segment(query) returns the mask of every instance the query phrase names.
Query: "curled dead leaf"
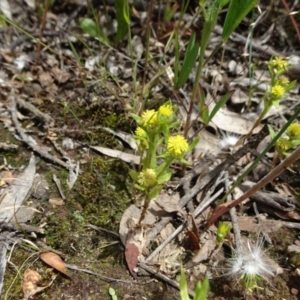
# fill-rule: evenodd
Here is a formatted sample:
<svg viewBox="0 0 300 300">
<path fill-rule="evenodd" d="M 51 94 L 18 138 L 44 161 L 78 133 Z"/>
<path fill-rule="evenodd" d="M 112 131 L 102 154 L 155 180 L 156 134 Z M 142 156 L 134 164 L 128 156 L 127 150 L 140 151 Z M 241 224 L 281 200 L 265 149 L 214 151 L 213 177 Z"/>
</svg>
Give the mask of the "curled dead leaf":
<svg viewBox="0 0 300 300">
<path fill-rule="evenodd" d="M 38 284 L 42 279 L 41 275 L 37 272 L 33 270 L 29 269 L 26 269 L 24 273 L 24 275 L 22 285 L 22 290 L 24 294 L 24 298 L 27 299 L 39 291 Z"/>
<path fill-rule="evenodd" d="M 39 256 L 41 260 L 53 268 L 70 278 L 70 277 L 67 273 L 67 269 L 65 264 L 61 258 L 56 254 L 52 252 L 44 252 L 39 254 Z"/>
</svg>

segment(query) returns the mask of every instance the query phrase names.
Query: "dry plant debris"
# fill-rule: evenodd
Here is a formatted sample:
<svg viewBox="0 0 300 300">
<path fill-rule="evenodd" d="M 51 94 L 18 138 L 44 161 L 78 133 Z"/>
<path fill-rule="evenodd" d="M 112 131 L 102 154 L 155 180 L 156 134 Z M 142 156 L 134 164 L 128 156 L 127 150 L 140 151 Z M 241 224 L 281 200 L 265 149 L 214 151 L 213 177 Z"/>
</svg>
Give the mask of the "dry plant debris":
<svg viewBox="0 0 300 300">
<path fill-rule="evenodd" d="M 212 288 L 210 299 L 268 299 L 280 292 L 280 298 L 295 299 L 298 289 L 295 279 L 299 271 L 299 239 L 291 230 L 299 228 L 298 164 L 285 170 L 265 187 L 243 199 L 236 211 L 224 217 L 238 232 L 261 233 L 265 239 L 273 243 L 265 254 L 279 257 L 277 263 L 285 270 L 278 277 L 279 283 L 273 283 L 270 277 L 268 290 L 250 294 L 230 279 L 222 277 L 227 271 L 225 261 L 229 259 L 228 250 L 239 243 L 237 234 L 228 234 L 222 244 L 217 243 L 218 226 L 204 227 L 212 214 L 212 207 L 228 190 L 224 181 L 229 180 L 231 186 L 268 143 L 269 133 L 263 125 L 267 123 L 279 129 L 298 107 L 299 93 L 299 82 L 277 109 L 272 108 L 253 132 L 251 137 L 247 136 L 259 116 L 263 94 L 270 88 L 270 76 L 264 71 L 266 63 L 273 55 L 287 57 L 292 66 L 284 75 L 299 81 L 299 44 L 281 4 L 286 3 L 295 11 L 300 10 L 299 4 L 289 1 L 274 1 L 275 7 L 269 7 L 268 1 L 259 1 L 263 12 L 253 23 L 249 15 L 224 46 L 224 61 L 220 52 L 205 66 L 200 83 L 205 97 L 205 105 L 210 113 L 215 109 L 220 96 L 231 92 L 231 98 L 218 111 L 207 127 L 202 124 L 198 101 L 190 107 L 190 97 L 195 79 L 195 68 L 191 72 L 186 85 L 178 90 L 173 89 L 174 47 L 167 42 L 175 27 L 179 31 L 180 47 L 185 48 L 191 34 L 202 30 L 201 16 L 197 14 L 197 1 L 191 1 L 181 21 L 179 15 L 182 3 L 169 2 L 137 1 L 130 5 L 132 44 L 125 39 L 119 43 L 114 43 L 116 13 L 113 1 L 92 1 L 88 4 L 77 1 L 55 1 L 46 13 L 41 1 L 2 1 L 0 7 L 1 12 L 11 23 L 1 24 L 0 71 L 0 144 L 1 158 L 0 167 L 1 273 L 12 281 L 7 269 L 12 261 L 18 268 L 24 263 L 23 282 L 16 289 L 24 291 L 24 299 L 37 299 L 36 292 L 43 292 L 51 299 L 76 296 L 79 290 L 81 299 L 104 299 L 108 287 L 93 279 L 98 276 L 107 282 L 119 282 L 118 297 L 144 298 L 144 288 L 128 284 L 134 281 L 123 266 L 116 271 L 117 256 L 124 253 L 130 273 L 138 282 L 143 268 L 173 286 L 179 287 L 175 279 L 182 263 L 187 270 L 191 291 L 197 281 L 209 274 Z M 136 155 L 137 145 L 134 139 L 135 124 L 130 119 L 130 113 L 141 113 L 143 109 L 155 109 L 169 98 L 177 108 L 176 118 L 184 125 L 189 115 L 191 126 L 186 132 L 188 138 L 199 137 L 201 141 L 187 158 L 190 163 L 183 175 L 179 166 L 174 164 L 172 181 L 164 185 L 162 193 L 151 202 L 142 224 L 138 224 L 141 208 L 139 197 L 128 183 L 128 168 L 138 168 L 140 157 Z M 39 257 L 53 268 L 69 277 L 66 268 L 72 269 L 74 281 L 66 288 L 65 281 L 39 288 L 41 277 L 27 261 L 24 248 L 29 249 L 28 241 L 42 250 L 54 244 Z M 272 169 L 272 149 L 258 167 L 232 193 L 233 201 L 224 203 L 224 207 L 229 207 Z M 82 18 L 91 18 L 94 9 L 106 39 L 102 40 L 82 33 L 78 25 Z M 90 222 L 117 231 L 124 247 L 111 243 L 104 233 L 95 233 L 95 227 L 85 228 Z M 223 22 L 221 15 L 206 52 L 206 59 L 221 39 Z M 149 290 L 149 299 L 171 299 L 172 295 L 166 294 L 154 285 Z M 242 247 L 246 254 L 236 247 L 233 251 L 238 259 L 256 251 L 243 238 Z M 177 12 L 167 21 L 162 20 L 167 9 Z M 249 67 L 246 47 L 250 42 L 253 50 Z M 293 254 L 293 262 L 285 261 L 286 247 Z M 88 273 L 93 278 L 89 290 L 86 278 L 80 272 Z M 66 256 L 67 266 L 55 253 L 58 249 Z M 0 292 L 5 293 L 8 289 L 1 277 Z M 115 162 L 116 170 L 106 169 L 109 162 Z M 251 27 L 253 38 L 247 36 Z M 28 261 L 38 267 L 38 262 Z M 11 298 L 18 299 L 17 292 Z M 41 13 L 46 21 L 43 25 Z M 123 184 L 121 191 L 118 184 Z"/>
</svg>

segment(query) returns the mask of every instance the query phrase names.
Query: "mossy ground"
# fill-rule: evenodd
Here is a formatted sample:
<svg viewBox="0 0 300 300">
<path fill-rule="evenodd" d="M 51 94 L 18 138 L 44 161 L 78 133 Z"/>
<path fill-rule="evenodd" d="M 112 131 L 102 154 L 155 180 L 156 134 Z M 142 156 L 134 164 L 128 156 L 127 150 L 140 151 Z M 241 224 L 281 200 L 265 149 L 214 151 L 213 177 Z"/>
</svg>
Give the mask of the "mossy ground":
<svg viewBox="0 0 300 300">
<path fill-rule="evenodd" d="M 122 148 L 120 141 L 110 134 L 100 129 L 99 126 L 108 127 L 112 129 L 124 128 L 129 132 L 134 130 L 134 123 L 124 114 L 119 114 L 109 111 L 105 108 L 95 108 L 91 111 L 75 105 L 66 111 L 53 110 L 51 105 L 48 110 L 56 113 L 57 122 L 78 130 L 76 138 L 86 145 L 86 151 L 72 154 L 85 162 L 81 164 L 81 172 L 73 189 L 69 191 L 66 184 L 68 172 L 54 167 L 48 162 L 41 160 L 37 167 L 38 172 L 44 174 L 49 185 L 49 197 L 60 197 L 57 188 L 52 179 L 53 173 L 59 178 L 66 196 L 65 205 L 61 206 L 50 205 L 47 199 L 41 202 L 38 208 L 42 213 L 36 215 L 31 224 L 37 226 L 43 224 L 46 234 L 35 239 L 27 238 L 37 245 L 39 240 L 63 254 L 64 260 L 68 263 L 114 279 L 126 280 L 128 283 L 107 283 L 95 275 L 90 275 L 83 272 L 69 271 L 73 281 L 63 275 L 59 275 L 52 285 L 39 294 L 32 297 L 32 299 L 51 299 L 56 300 L 66 296 L 72 299 L 111 299 L 108 293 L 109 287 L 113 287 L 120 300 L 126 294 L 135 299 L 140 299 L 144 296 L 148 299 L 171 299 L 169 288 L 160 283 L 152 281 L 145 286 L 137 284 L 128 273 L 124 257 L 124 248 L 120 241 L 106 233 L 100 233 L 86 226 L 90 224 L 118 232 L 119 222 L 124 211 L 133 202 L 132 189 L 132 183 L 128 175 L 129 166 L 120 160 L 97 155 L 88 149 L 88 145 L 93 144 L 115 148 Z M 38 259 L 38 250 L 19 239 L 12 250 L 6 273 L 2 299 L 19 299 L 23 298 L 22 287 L 22 275 L 28 267 L 39 272 L 43 279 L 40 285 L 45 286 L 51 281 L 51 277 L 55 272 Z M 20 145 L 20 150 L 2 153 L 10 164 L 15 166 L 26 165 L 30 150 L 22 151 L 24 147 L 9 134 L 1 137 L 5 141 L 9 140 Z M 62 132 L 56 135 L 59 140 L 67 136 Z M 39 245 L 39 250 L 44 251 L 43 247 Z"/>
</svg>

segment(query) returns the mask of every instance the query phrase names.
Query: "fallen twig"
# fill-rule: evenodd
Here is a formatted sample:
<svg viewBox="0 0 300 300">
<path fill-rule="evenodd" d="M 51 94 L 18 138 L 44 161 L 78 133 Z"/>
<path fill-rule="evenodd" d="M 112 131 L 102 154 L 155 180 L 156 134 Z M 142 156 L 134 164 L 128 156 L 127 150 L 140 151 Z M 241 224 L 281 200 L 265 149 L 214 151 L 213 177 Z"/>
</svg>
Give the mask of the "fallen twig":
<svg viewBox="0 0 300 300">
<path fill-rule="evenodd" d="M 16 106 L 15 96 L 11 94 L 10 98 L 11 102 L 11 107 L 10 109 L 12 120 L 20 137 L 22 141 L 28 145 L 33 151 L 37 153 L 42 157 L 43 157 L 52 162 L 63 167 L 68 170 L 72 170 L 73 168 L 74 167 L 70 164 L 72 163 L 67 163 L 51 155 L 32 142 L 29 138 L 25 133 L 18 120 L 16 112 L 17 111 Z"/>
<path fill-rule="evenodd" d="M 228 211 L 232 208 L 236 206 L 243 201 L 248 198 L 267 184 L 277 177 L 280 173 L 284 171 L 284 169 L 296 161 L 300 158 L 300 147 L 298 147 L 291 155 L 286 158 L 276 167 L 268 174 L 264 177 L 256 184 L 253 186 L 239 198 L 229 203 L 225 203 L 221 205 L 216 208 L 214 213 L 211 218 L 207 221 L 207 225 L 208 227 L 216 222 L 219 217 Z"/>
</svg>

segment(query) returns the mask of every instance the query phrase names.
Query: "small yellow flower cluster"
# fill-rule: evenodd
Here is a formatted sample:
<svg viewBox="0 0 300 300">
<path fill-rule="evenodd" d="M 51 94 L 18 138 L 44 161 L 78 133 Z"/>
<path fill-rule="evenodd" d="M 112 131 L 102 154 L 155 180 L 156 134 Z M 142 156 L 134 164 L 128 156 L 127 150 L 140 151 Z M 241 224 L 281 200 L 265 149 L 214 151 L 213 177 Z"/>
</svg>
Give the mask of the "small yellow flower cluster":
<svg viewBox="0 0 300 300">
<path fill-rule="evenodd" d="M 146 188 L 150 187 L 155 185 L 157 177 L 155 170 L 148 168 L 150 169 L 146 169 L 142 171 L 141 171 L 138 177 L 138 183 L 142 186 Z"/>
<path fill-rule="evenodd" d="M 153 125 L 158 125 L 158 123 L 157 112 L 153 109 L 149 110 L 146 110 L 142 115 L 141 119 L 140 124 L 145 127 Z"/>
<path fill-rule="evenodd" d="M 278 150 L 278 152 L 285 152 L 289 150 L 292 146 L 291 142 L 288 138 L 280 137 L 276 143 L 276 146 Z"/>
<path fill-rule="evenodd" d="M 145 149 L 146 149 L 150 146 L 149 145 L 147 138 L 148 138 L 146 131 L 140 127 L 137 127 L 137 129 L 135 131 L 136 138 L 138 139 L 141 146 Z"/>
<path fill-rule="evenodd" d="M 273 68 L 277 73 L 282 72 L 288 67 L 288 63 L 284 58 L 280 57 L 276 57 L 274 58 L 270 61 L 269 66 Z"/>
<path fill-rule="evenodd" d="M 271 93 L 272 97 L 276 98 L 280 98 L 285 94 L 285 90 L 283 86 L 278 84 L 275 84 L 271 89 Z"/>
<path fill-rule="evenodd" d="M 296 123 L 292 123 L 294 124 L 291 124 L 288 128 L 286 132 L 287 135 L 291 138 L 295 137 L 300 136 L 300 124 Z"/>
<path fill-rule="evenodd" d="M 158 117 L 160 121 L 166 123 L 164 122 L 169 122 L 173 121 L 174 115 L 173 109 L 171 105 L 169 104 L 165 104 L 161 106 L 160 106 L 158 110 Z"/>
<path fill-rule="evenodd" d="M 284 76 L 280 76 L 278 79 L 277 83 L 282 86 L 286 86 L 290 84 L 290 81 L 288 77 Z"/>
<path fill-rule="evenodd" d="M 217 238 L 219 242 L 223 242 L 226 237 L 231 229 L 230 225 L 228 224 L 230 223 L 224 222 L 219 222 L 217 230 Z"/>
<path fill-rule="evenodd" d="M 167 142 L 167 151 L 170 156 L 175 157 L 180 157 L 184 155 L 187 152 L 188 148 L 188 144 L 186 140 L 183 136 L 179 135 L 175 135 L 177 136 L 170 136 Z"/>
<path fill-rule="evenodd" d="M 147 134 L 144 129 L 140 128 L 142 127 L 137 127 L 137 128 L 135 132 L 136 136 L 142 138 L 146 137 L 147 135 Z"/>
</svg>

